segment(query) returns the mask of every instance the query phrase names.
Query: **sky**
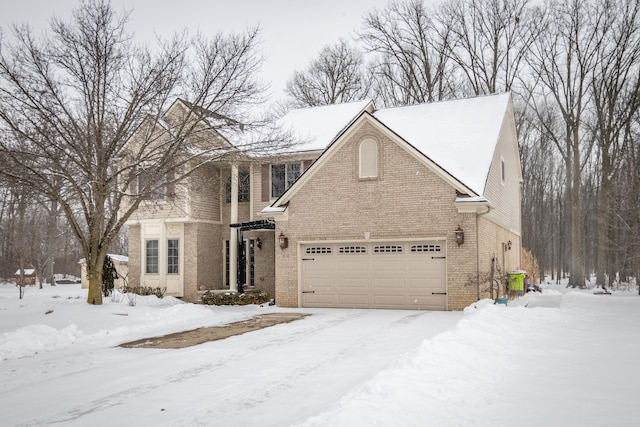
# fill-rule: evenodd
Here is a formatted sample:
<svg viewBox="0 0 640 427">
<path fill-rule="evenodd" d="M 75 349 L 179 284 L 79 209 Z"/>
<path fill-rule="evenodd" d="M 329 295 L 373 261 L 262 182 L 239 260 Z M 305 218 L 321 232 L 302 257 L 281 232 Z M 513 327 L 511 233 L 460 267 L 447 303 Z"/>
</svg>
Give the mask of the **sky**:
<svg viewBox="0 0 640 427">
<path fill-rule="evenodd" d="M 543 293 L 529 293 L 504 305 L 485 299 L 469 305 L 464 311 L 429 311 L 284 308 L 273 306 L 207 306 L 182 302 L 175 298 L 137 297 L 135 305 L 117 294 L 99 306 L 86 304 L 87 290 L 75 285 L 28 287 L 21 301 L 15 284 L 0 284 L 0 397 L 2 412 L 0 424 L 10 426 L 106 426 L 120 425 L 248 427 L 316 427 L 339 426 L 538 427 L 597 426 L 636 427 L 640 418 L 638 400 L 640 337 L 640 297 L 636 288 L 613 290 L 612 295 L 595 295 L 596 289 L 572 290 L 562 285 L 543 285 Z M 219 326 L 269 312 L 294 312 L 310 314 L 302 319 L 221 340 L 179 349 L 122 348 L 119 344 L 200 327 Z"/>
<path fill-rule="evenodd" d="M 159 0 L 112 0 L 112 4 L 118 9 L 132 10 L 129 29 L 135 32 L 136 38 L 142 41 L 153 41 L 155 34 L 167 35 L 186 28 L 194 32 L 199 30 L 206 35 L 218 32 L 241 31 L 259 24 L 262 29 L 262 50 L 267 59 L 263 69 L 263 78 L 271 84 L 273 98 L 281 98 L 287 80 L 295 70 L 303 70 L 324 45 L 336 43 L 340 37 L 348 39 L 355 37 L 355 30 L 361 27 L 363 15 L 374 8 L 383 9 L 389 0 L 333 0 L 311 1 L 287 0 L 181 0 L 177 1 Z M 0 26 L 5 33 L 11 23 L 28 23 L 39 32 L 45 27 L 54 14 L 63 19 L 70 16 L 70 12 L 79 2 L 75 0 L 0 0 Z"/>
</svg>

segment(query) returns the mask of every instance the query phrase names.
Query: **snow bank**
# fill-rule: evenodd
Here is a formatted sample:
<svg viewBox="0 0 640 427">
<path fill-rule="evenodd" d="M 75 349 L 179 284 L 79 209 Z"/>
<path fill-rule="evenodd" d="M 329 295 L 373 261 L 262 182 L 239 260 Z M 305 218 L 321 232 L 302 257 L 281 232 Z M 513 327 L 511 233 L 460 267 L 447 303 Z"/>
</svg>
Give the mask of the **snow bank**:
<svg viewBox="0 0 640 427">
<path fill-rule="evenodd" d="M 60 330 L 54 328 L 50 326 L 40 324 L 26 326 L 11 332 L 3 333 L 0 339 L 0 360 L 14 359 L 31 355 L 39 352 L 55 350 L 72 344 L 78 340 L 82 335 L 75 324 L 70 325 Z"/>
</svg>

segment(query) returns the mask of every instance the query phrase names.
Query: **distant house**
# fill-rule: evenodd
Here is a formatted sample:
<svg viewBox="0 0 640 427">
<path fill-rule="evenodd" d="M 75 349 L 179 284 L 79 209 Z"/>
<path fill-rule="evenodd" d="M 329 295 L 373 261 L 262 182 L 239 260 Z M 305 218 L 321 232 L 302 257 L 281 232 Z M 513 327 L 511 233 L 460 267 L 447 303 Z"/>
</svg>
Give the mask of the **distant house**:
<svg viewBox="0 0 640 427">
<path fill-rule="evenodd" d="M 341 307 L 458 310 L 479 299 L 489 296 L 483 278 L 492 270 L 496 276 L 520 267 L 520 184 L 522 179 L 512 105 L 509 93 L 467 99 L 377 110 L 371 101 L 294 110 L 279 122 L 303 142 L 293 150 L 273 156 L 210 164 L 200 169 L 171 199 L 141 207 L 129 223 L 129 283 L 166 287 L 169 294 L 196 301 L 204 290 L 262 289 L 274 295 L 278 305 L 289 307 Z M 233 140 L 212 129 L 212 144 Z"/>
<path fill-rule="evenodd" d="M 23 273 L 24 281 L 24 285 L 28 285 L 33 286 L 37 283 L 36 282 L 37 277 L 35 269 L 25 269 L 21 272 Z M 19 285 L 21 271 L 19 268 L 15 273 L 16 280 Z"/>
</svg>

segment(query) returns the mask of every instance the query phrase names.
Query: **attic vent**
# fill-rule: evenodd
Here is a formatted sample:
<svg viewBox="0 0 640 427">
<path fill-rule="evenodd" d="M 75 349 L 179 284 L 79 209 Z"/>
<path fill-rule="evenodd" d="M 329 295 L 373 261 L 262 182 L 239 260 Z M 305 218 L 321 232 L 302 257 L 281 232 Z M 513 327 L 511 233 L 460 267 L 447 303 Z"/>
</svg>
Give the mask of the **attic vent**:
<svg viewBox="0 0 640 427">
<path fill-rule="evenodd" d="M 366 247 L 362 246 L 344 246 L 339 248 L 339 253 L 345 254 L 348 253 L 366 253 Z"/>
<path fill-rule="evenodd" d="M 404 248 L 400 245 L 380 245 L 374 247 L 374 253 L 402 253 Z"/>
<path fill-rule="evenodd" d="M 425 244 L 423 245 L 412 245 L 411 248 L 411 252 L 439 252 L 441 251 L 441 247 L 440 245 L 430 244 Z"/>
<path fill-rule="evenodd" d="M 332 248 L 330 247 L 310 247 L 305 249 L 306 254 L 331 254 L 332 252 Z"/>
</svg>

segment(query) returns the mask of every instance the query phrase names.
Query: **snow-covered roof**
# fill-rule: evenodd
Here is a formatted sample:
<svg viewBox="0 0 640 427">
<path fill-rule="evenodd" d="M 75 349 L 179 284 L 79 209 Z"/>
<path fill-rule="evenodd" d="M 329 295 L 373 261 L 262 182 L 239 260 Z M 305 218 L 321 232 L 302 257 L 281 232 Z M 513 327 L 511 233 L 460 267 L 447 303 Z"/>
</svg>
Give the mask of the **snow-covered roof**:
<svg viewBox="0 0 640 427">
<path fill-rule="evenodd" d="M 107 254 L 108 257 L 113 261 L 121 262 L 124 263 L 128 263 L 128 256 L 116 254 Z M 87 259 L 83 258 L 78 261 L 79 264 L 85 263 Z"/>
<path fill-rule="evenodd" d="M 35 274 L 35 269 L 24 269 L 24 275 L 26 276 L 30 276 L 34 274 Z M 18 269 L 15 273 L 16 276 L 20 275 L 20 269 Z"/>
<path fill-rule="evenodd" d="M 511 94 L 506 93 L 472 98 L 382 109 L 373 113 L 378 120 L 477 194 L 482 196 L 501 128 Z"/>
<path fill-rule="evenodd" d="M 291 132 L 292 136 L 300 142 L 294 147 L 294 151 L 304 151 L 323 150 L 363 111 L 368 108 L 373 108 L 372 100 L 364 100 L 355 102 L 297 109 L 291 111 L 278 120 L 278 125 L 285 131 Z"/>
</svg>

